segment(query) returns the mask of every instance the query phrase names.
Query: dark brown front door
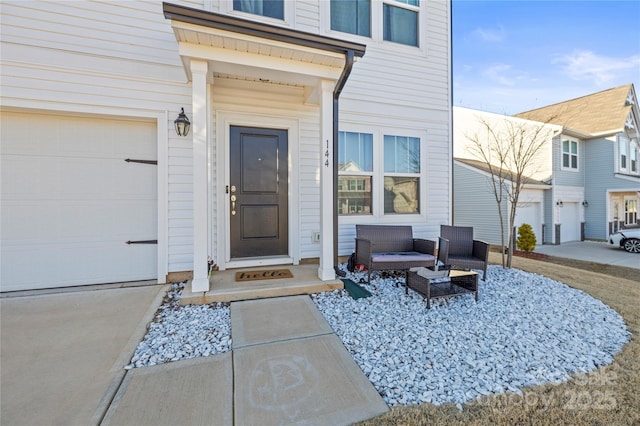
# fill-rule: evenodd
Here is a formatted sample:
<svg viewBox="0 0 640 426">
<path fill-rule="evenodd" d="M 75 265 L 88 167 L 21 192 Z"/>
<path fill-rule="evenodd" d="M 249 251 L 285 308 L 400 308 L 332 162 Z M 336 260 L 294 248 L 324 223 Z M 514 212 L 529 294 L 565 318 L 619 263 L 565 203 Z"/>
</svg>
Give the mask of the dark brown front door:
<svg viewBox="0 0 640 426">
<path fill-rule="evenodd" d="M 288 130 L 279 130 L 231 126 L 230 133 L 230 242 L 230 250 L 231 258 L 241 258 L 288 255 Z"/>
</svg>

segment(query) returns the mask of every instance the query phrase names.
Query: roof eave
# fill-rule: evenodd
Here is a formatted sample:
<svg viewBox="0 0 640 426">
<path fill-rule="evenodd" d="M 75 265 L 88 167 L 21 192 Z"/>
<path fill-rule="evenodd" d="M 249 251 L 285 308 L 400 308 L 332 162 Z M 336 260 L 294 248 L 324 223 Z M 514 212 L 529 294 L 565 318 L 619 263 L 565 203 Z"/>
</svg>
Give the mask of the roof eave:
<svg viewBox="0 0 640 426">
<path fill-rule="evenodd" d="M 166 19 L 190 23 L 207 27 L 232 31 L 238 33 L 255 36 L 333 52 L 345 53 L 351 50 L 356 57 L 363 57 L 366 50 L 366 45 L 361 44 L 280 27 L 263 23 L 250 21 L 229 16 L 164 2 L 163 3 L 163 12 Z"/>
</svg>

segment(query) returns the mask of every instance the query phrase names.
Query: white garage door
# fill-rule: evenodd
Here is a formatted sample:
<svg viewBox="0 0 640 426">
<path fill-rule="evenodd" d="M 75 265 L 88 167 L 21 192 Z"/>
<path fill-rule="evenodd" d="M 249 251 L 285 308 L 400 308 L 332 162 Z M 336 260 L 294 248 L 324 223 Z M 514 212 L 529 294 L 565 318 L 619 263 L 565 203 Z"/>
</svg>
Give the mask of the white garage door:
<svg viewBox="0 0 640 426">
<path fill-rule="evenodd" d="M 42 114 L 5 113 L 1 123 L 1 261 L 0 290 L 6 291 L 152 279 L 157 278 L 157 244 L 126 244 L 126 241 L 157 240 L 157 165 L 124 162 L 128 159 L 157 160 L 156 123 Z"/>
<path fill-rule="evenodd" d="M 579 210 L 578 203 L 574 203 L 564 202 L 562 207 L 559 209 L 560 213 L 560 233 L 561 243 L 573 241 L 580 241 L 581 238 Z"/>
<path fill-rule="evenodd" d="M 541 206 L 539 202 L 532 202 L 530 203 L 525 203 L 519 204 L 516 210 L 515 227 L 516 225 L 516 234 L 519 227 L 523 224 L 529 224 L 532 228 L 536 237 L 536 244 L 542 244 L 542 228 L 540 216 L 541 214 Z"/>
</svg>

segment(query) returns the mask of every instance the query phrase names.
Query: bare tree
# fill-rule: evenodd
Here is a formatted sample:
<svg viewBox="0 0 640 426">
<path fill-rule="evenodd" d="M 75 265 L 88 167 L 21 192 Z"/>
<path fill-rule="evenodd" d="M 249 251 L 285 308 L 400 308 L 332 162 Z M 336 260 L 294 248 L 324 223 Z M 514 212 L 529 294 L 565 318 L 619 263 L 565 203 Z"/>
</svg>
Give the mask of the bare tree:
<svg viewBox="0 0 640 426">
<path fill-rule="evenodd" d="M 464 134 L 469 142 L 468 151 L 480 161 L 484 163 L 491 176 L 490 181 L 493 194 L 497 204 L 501 231 L 501 239 L 502 247 L 508 247 L 506 258 L 502 249 L 502 266 L 511 268 L 513 253 L 513 232 L 519 197 L 528 177 L 534 175 L 540 171 L 542 166 L 540 159 L 546 146 L 550 146 L 550 139 L 553 133 L 552 127 L 547 125 L 552 119 L 548 119 L 545 123 L 524 120 L 506 116 L 499 119 L 490 120 L 481 116 L 477 116 L 479 126 L 474 134 Z M 503 204 L 506 200 L 509 207 L 506 218 L 503 209 Z"/>
</svg>

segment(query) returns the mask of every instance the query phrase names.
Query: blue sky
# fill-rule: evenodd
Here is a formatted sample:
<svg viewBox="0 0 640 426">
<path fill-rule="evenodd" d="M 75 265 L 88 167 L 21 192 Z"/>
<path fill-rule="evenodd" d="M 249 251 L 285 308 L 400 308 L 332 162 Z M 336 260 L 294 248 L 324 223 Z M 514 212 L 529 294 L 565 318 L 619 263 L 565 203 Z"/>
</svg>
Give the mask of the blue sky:
<svg viewBox="0 0 640 426">
<path fill-rule="evenodd" d="M 513 114 L 567 100 L 633 82 L 638 96 L 640 89 L 640 0 L 608 1 L 562 1 L 544 0 L 530 1 L 452 0 L 453 58 L 453 105 L 504 114 Z"/>
</svg>

